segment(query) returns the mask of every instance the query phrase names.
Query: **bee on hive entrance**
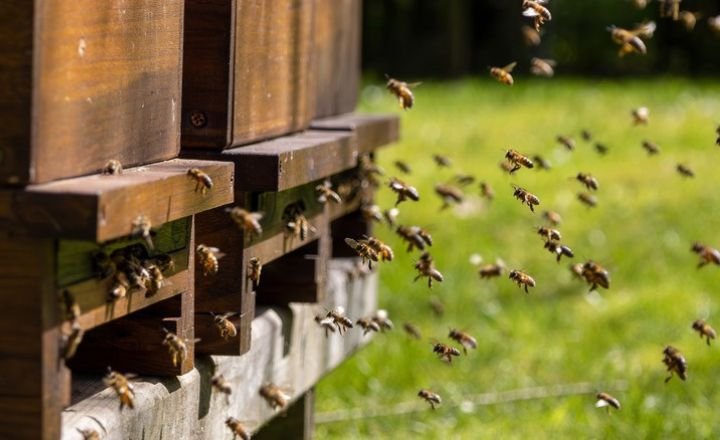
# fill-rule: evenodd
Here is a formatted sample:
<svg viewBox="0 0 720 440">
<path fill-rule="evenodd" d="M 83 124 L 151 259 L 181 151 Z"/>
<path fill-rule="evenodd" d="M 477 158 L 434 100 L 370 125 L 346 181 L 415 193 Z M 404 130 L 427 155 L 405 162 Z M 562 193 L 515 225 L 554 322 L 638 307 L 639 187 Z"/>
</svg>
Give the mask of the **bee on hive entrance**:
<svg viewBox="0 0 720 440">
<path fill-rule="evenodd" d="M 162 344 L 167 346 L 174 368 L 181 364 L 187 359 L 188 351 L 186 340 L 184 340 L 174 333 L 164 328 L 163 329 L 165 336 Z"/>
<path fill-rule="evenodd" d="M 131 375 L 124 375 L 108 367 L 108 372 L 103 379 L 104 384 L 109 387 L 112 387 L 120 401 L 120 411 L 126 406 L 133 410 L 134 406 L 134 388 L 130 381 Z"/>
<path fill-rule="evenodd" d="M 118 175 L 122 174 L 123 170 L 122 164 L 118 160 L 112 159 L 105 164 L 102 170 L 102 175 Z"/>
</svg>

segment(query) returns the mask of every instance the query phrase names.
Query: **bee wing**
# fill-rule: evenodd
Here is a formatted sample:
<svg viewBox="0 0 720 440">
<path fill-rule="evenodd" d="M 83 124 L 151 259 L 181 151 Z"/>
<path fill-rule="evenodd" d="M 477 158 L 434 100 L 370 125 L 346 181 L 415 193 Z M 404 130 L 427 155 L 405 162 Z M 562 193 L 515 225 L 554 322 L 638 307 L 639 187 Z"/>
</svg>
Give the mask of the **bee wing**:
<svg viewBox="0 0 720 440">
<path fill-rule="evenodd" d="M 351 248 L 355 249 L 359 244 L 357 241 L 351 238 L 345 238 L 345 240 L 344 240 Z"/>
<path fill-rule="evenodd" d="M 534 9 L 530 7 L 524 9 L 522 13 L 523 16 L 528 17 L 535 17 L 539 15 L 539 12 Z"/>
<path fill-rule="evenodd" d="M 600 408 L 608 406 L 609 404 L 608 402 L 602 399 L 600 399 L 596 402 L 595 406 L 596 408 Z"/>
<path fill-rule="evenodd" d="M 422 82 L 413 82 L 415 83 L 411 83 L 407 84 L 407 87 L 412 88 L 418 87 L 418 86 L 422 85 Z"/>
<path fill-rule="evenodd" d="M 264 213 L 262 212 L 255 212 L 249 214 L 251 218 L 252 218 L 258 221 L 262 219 L 264 217 Z"/>
</svg>

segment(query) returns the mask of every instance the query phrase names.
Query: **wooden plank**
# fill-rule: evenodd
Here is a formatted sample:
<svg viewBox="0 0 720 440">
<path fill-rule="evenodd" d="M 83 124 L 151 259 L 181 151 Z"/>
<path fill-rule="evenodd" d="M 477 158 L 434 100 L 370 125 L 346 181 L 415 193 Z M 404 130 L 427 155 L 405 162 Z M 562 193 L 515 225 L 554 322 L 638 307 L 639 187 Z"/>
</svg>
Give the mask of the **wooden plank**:
<svg viewBox="0 0 720 440">
<path fill-rule="evenodd" d="M 318 85 L 316 89 L 316 118 L 332 116 L 353 111 L 356 106 L 360 84 L 361 26 L 362 0 L 315 0 L 314 35 L 314 74 Z"/>
<path fill-rule="evenodd" d="M 117 159 L 127 167 L 176 157 L 179 150 L 183 4 L 168 0 L 116 0 L 100 3 L 93 0 L 28 2 L 15 0 L 3 6 L 1 27 L 8 33 L 7 41 L 19 40 L 15 43 L 2 43 L 0 57 L 5 58 L 12 92 L 0 98 L 4 114 L 17 114 L 5 120 L 11 129 L 0 134 L 0 139 L 7 162 L 0 170 L 0 181 L 11 183 L 40 183 L 96 172 L 110 159 Z"/>
<path fill-rule="evenodd" d="M 306 440 L 312 440 L 314 437 L 314 412 L 315 392 L 313 387 L 307 391 L 293 404 L 288 409 L 283 417 L 276 418 L 273 422 L 268 424 L 255 435 L 252 437 L 258 440 L 271 440 L 281 438 L 285 439 Z"/>
<path fill-rule="evenodd" d="M 63 405 L 69 403 L 70 387 L 69 372 L 60 359 L 60 310 L 53 286 L 54 264 L 54 243 L 50 240 L 22 239 L 0 239 L 0 299 L 3 305 L 0 309 L 0 398 L 0 438 L 31 438 L 54 439 L 60 435 L 60 412 Z"/>
<path fill-rule="evenodd" d="M 258 192 L 265 191 L 282 191 L 311 182 L 356 166 L 358 156 L 356 142 L 350 133 L 311 130 L 293 135 L 285 136 L 243 147 L 229 149 L 222 152 L 184 151 L 182 157 L 233 162 L 236 168 L 236 191 Z"/>
<path fill-rule="evenodd" d="M 351 131 L 355 134 L 359 154 L 369 153 L 378 148 L 398 141 L 400 136 L 400 121 L 398 116 L 393 114 L 368 114 L 350 113 L 344 115 L 314 120 L 311 124 L 311 130 Z"/>
<path fill-rule="evenodd" d="M 229 163 L 174 159 L 169 161 L 127 170 L 119 176 L 94 175 L 28 187 L 24 190 L 5 190 L 0 192 L 0 225 L 14 234 L 27 234 L 101 242 L 129 235 L 134 221 L 142 214 L 155 226 L 233 202 L 233 166 Z M 215 186 L 205 194 L 195 190 L 195 182 L 186 175 L 189 168 L 199 168 L 212 178 Z"/>
<path fill-rule="evenodd" d="M 107 439 L 147 438 L 218 439 L 231 437 L 224 421 L 229 416 L 236 417 L 256 431 L 280 413 L 273 410 L 263 401 L 258 392 L 260 385 L 270 382 L 292 389 L 292 402 L 296 401 L 322 377 L 371 339 L 354 330 L 342 337 L 335 335 L 327 339 L 312 318 L 318 311 L 317 306 L 308 304 L 294 304 L 289 308 L 260 309 L 253 323 L 253 336 L 252 347 L 246 356 L 213 356 L 206 364 L 201 357 L 198 361 L 198 370 L 169 382 L 160 382 L 141 378 L 135 382 L 137 408 L 132 411 L 118 411 L 116 397 L 111 389 L 98 390 L 99 375 L 79 378 L 74 381 L 73 387 L 94 389 L 90 397 L 78 402 L 63 412 L 63 440 L 76 440 L 78 427 L 91 428 L 101 431 L 100 425 L 108 432 Z M 374 273 L 353 281 L 348 279 L 347 272 L 355 265 L 354 260 L 335 260 L 330 263 L 326 307 L 343 306 L 351 318 L 371 315 L 376 309 L 377 277 Z M 210 377 L 217 373 L 222 374 L 234 389 L 228 404 L 224 396 L 211 390 Z"/>
</svg>

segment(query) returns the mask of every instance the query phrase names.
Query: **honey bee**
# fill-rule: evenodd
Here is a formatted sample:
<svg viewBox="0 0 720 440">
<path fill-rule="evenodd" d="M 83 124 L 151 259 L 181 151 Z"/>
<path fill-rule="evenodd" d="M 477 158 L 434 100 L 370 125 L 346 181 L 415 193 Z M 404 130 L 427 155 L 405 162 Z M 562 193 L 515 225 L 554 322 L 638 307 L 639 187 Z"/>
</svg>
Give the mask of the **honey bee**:
<svg viewBox="0 0 720 440">
<path fill-rule="evenodd" d="M 265 399 L 270 407 L 275 410 L 279 409 L 283 409 L 287 406 L 290 396 L 278 386 L 271 383 L 262 386 L 259 391 L 260 395 Z"/>
<path fill-rule="evenodd" d="M 441 397 L 437 394 L 429 390 L 425 389 L 421 389 L 418 393 L 418 396 L 430 404 L 431 407 L 434 411 L 436 405 L 440 405 L 442 401 Z"/>
<path fill-rule="evenodd" d="M 475 176 L 468 174 L 456 174 L 453 179 L 456 183 L 462 187 L 464 187 L 473 184 L 476 180 Z"/>
<path fill-rule="evenodd" d="M 397 219 L 399 214 L 399 210 L 396 208 L 389 208 L 391 209 L 384 210 L 383 213 L 383 217 L 388 225 L 392 228 L 394 228 L 397 224 Z"/>
<path fill-rule="evenodd" d="M 491 187 L 489 183 L 482 181 L 484 182 L 480 182 L 480 192 L 481 196 L 489 201 L 491 201 L 494 199 L 495 195 L 493 188 Z"/>
<path fill-rule="evenodd" d="M 502 171 L 505 172 L 509 173 L 513 166 L 508 162 L 504 160 L 500 162 L 499 161 L 499 166 Z"/>
<path fill-rule="evenodd" d="M 632 29 L 631 33 L 643 39 L 649 39 L 653 38 L 655 30 L 657 29 L 656 23 L 653 21 L 647 21 L 637 25 Z"/>
<path fill-rule="evenodd" d="M 443 210 L 448 208 L 453 203 L 462 203 L 463 199 L 463 192 L 458 188 L 454 186 L 445 184 L 439 184 L 435 186 L 435 191 L 442 200 L 443 203 L 440 209 Z"/>
<path fill-rule="evenodd" d="M 550 228 L 544 227 L 539 227 L 536 232 L 546 241 L 561 241 L 561 234 L 558 230 Z"/>
<path fill-rule="evenodd" d="M 521 29 L 522 36 L 527 47 L 536 46 L 540 45 L 541 41 L 541 37 L 538 31 L 531 27 L 524 24 Z"/>
<path fill-rule="evenodd" d="M 400 237 L 408 243 L 407 251 L 410 252 L 416 247 L 420 250 L 424 250 L 428 246 L 432 246 L 432 238 L 430 234 L 422 228 L 418 226 L 403 226 L 401 225 L 397 227 L 396 232 Z"/>
<path fill-rule="evenodd" d="M 259 285 L 262 271 L 262 265 L 258 257 L 253 257 L 248 260 L 247 274 L 247 278 L 252 282 L 254 287 L 256 287 Z"/>
<path fill-rule="evenodd" d="M 586 192 L 582 192 L 577 194 L 578 200 L 584 204 L 588 207 L 594 207 L 596 206 L 598 202 L 597 198 L 593 195 Z"/>
<path fill-rule="evenodd" d="M 503 67 L 490 67 L 490 74 L 494 79 L 503 84 L 513 86 L 514 82 L 511 72 L 515 67 L 517 63 L 513 62 Z"/>
<path fill-rule="evenodd" d="M 429 304 L 433 313 L 436 317 L 442 317 L 444 314 L 445 308 L 443 304 L 440 300 L 436 298 L 432 298 L 429 302 Z"/>
<path fill-rule="evenodd" d="M 145 287 L 148 296 L 152 296 L 156 294 L 163 287 L 169 283 L 164 277 L 162 271 L 156 264 L 151 264 L 146 267 L 150 277 L 146 280 Z"/>
<path fill-rule="evenodd" d="M 606 289 L 609 289 L 610 279 L 609 272 L 604 268 L 592 260 L 585 262 L 582 266 L 581 275 L 590 286 L 590 292 L 596 289 L 598 285 Z"/>
<path fill-rule="evenodd" d="M 531 59 L 531 63 L 530 72 L 534 75 L 544 77 L 554 77 L 554 67 L 556 66 L 556 62 L 551 59 L 544 59 L 535 57 Z"/>
<path fill-rule="evenodd" d="M 607 154 L 608 150 L 608 148 L 605 144 L 601 143 L 597 142 L 599 143 L 595 143 L 595 149 L 598 154 L 603 155 Z"/>
<path fill-rule="evenodd" d="M 532 160 L 538 164 L 538 169 L 541 170 L 550 170 L 552 167 L 551 163 L 546 159 L 539 155 L 534 155 L 532 159 Z"/>
<path fill-rule="evenodd" d="M 397 194 L 397 200 L 395 206 L 402 202 L 406 200 L 419 201 L 420 196 L 416 188 L 408 185 L 396 178 L 392 178 L 389 183 L 390 189 Z"/>
<path fill-rule="evenodd" d="M 196 253 L 199 265 L 202 268 L 203 276 L 208 276 L 217 275 L 219 268 L 219 259 L 225 256 L 217 247 L 210 247 L 203 244 L 198 244 L 196 248 Z"/>
<path fill-rule="evenodd" d="M 411 337 L 415 339 L 420 340 L 422 339 L 422 335 L 420 331 L 416 326 L 411 323 L 407 322 L 406 321 L 403 325 L 403 327 L 404 331 Z"/>
<path fill-rule="evenodd" d="M 151 230 L 152 226 L 150 221 L 148 217 L 144 215 L 140 215 L 136 217 L 132 224 L 131 231 L 131 235 L 135 237 L 139 237 L 143 239 L 150 250 L 154 249 L 154 246 L 152 238 L 153 234 Z"/>
<path fill-rule="evenodd" d="M 360 209 L 364 220 L 369 221 L 383 222 L 383 216 L 381 208 L 375 204 L 363 204 Z"/>
<path fill-rule="evenodd" d="M 113 282 L 110 289 L 110 300 L 114 300 L 124 298 L 127 294 L 130 288 L 130 284 L 126 274 L 123 272 L 117 272 L 114 277 Z"/>
<path fill-rule="evenodd" d="M 606 407 L 608 412 L 610 411 L 610 407 L 614 407 L 618 411 L 621 407 L 619 400 L 609 394 L 604 392 L 601 392 L 596 395 L 597 400 L 595 405 L 597 408 Z"/>
<path fill-rule="evenodd" d="M 230 396 L 232 393 L 232 389 L 229 383 L 222 374 L 215 374 L 211 379 L 211 383 L 214 389 L 215 389 L 220 393 L 225 394 L 226 398 L 226 402 L 229 403 Z"/>
<path fill-rule="evenodd" d="M 382 309 L 378 309 L 371 319 L 379 325 L 381 331 L 383 332 L 387 331 L 394 329 L 394 324 L 389 318 L 387 310 Z"/>
<path fill-rule="evenodd" d="M 367 262 L 369 269 L 372 269 L 372 262 L 379 262 L 379 257 L 377 251 L 367 243 L 368 242 L 363 240 L 357 241 L 350 238 L 345 238 L 345 242 L 354 250 L 355 250 L 362 259 L 363 263 Z"/>
<path fill-rule="evenodd" d="M 543 215 L 543 217 L 549 224 L 553 226 L 557 226 L 561 224 L 562 222 L 562 217 L 557 212 L 551 211 L 544 211 L 542 215 Z"/>
<path fill-rule="evenodd" d="M 433 154 L 432 157 L 437 166 L 443 168 L 443 167 L 448 168 L 452 167 L 452 163 L 451 159 L 446 156 L 441 155 L 437 154 Z"/>
<path fill-rule="evenodd" d="M 208 174 L 197 168 L 192 168 L 188 170 L 187 175 L 190 179 L 194 180 L 196 184 L 195 188 L 195 192 L 200 191 L 204 195 L 213 188 L 213 180 Z"/>
<path fill-rule="evenodd" d="M 544 244 L 545 249 L 547 249 L 552 253 L 556 255 L 556 261 L 559 262 L 562 256 L 566 256 L 570 258 L 574 257 L 574 253 L 572 251 L 569 247 L 553 241 L 549 241 Z"/>
<path fill-rule="evenodd" d="M 79 345 L 82 341 L 84 334 L 84 329 L 80 325 L 76 318 L 71 323 L 70 333 L 66 335 L 63 335 L 63 347 L 61 355 L 63 359 L 67 360 L 72 358 L 75 354 Z"/>
<path fill-rule="evenodd" d="M 527 287 L 535 287 L 536 285 L 535 280 L 529 275 L 519 270 L 516 269 L 509 272 L 509 278 L 518 284 L 518 287 L 523 288 L 523 286 L 527 295 L 529 292 Z"/>
<path fill-rule="evenodd" d="M 225 211 L 229 213 L 231 218 L 241 230 L 248 233 L 251 237 L 254 236 L 256 237 L 261 235 L 263 231 L 260 221 L 263 217 L 264 214 L 260 212 L 250 212 L 239 207 L 235 207 L 231 208 L 226 208 Z"/>
<path fill-rule="evenodd" d="M 83 439 L 84 440 L 99 440 L 101 439 L 100 435 L 96 430 L 90 429 L 84 429 L 76 428 L 78 432 L 82 435 Z"/>
<path fill-rule="evenodd" d="M 557 143 L 558 143 L 565 147 L 567 150 L 572 151 L 575 149 L 575 141 L 571 137 L 563 135 L 558 135 L 556 138 Z"/>
<path fill-rule="evenodd" d="M 333 318 L 325 317 L 320 315 L 316 315 L 314 319 L 317 324 L 323 329 L 325 330 L 326 339 L 329 335 L 329 333 L 335 333 L 336 330 Z"/>
<path fill-rule="evenodd" d="M 663 351 L 664 356 L 662 361 L 666 365 L 669 376 L 665 379 L 665 383 L 672 379 L 673 374 L 677 374 L 680 379 L 684 381 L 687 379 L 687 363 L 685 359 L 677 348 L 667 345 Z"/>
<path fill-rule="evenodd" d="M 312 226 L 303 213 L 303 209 L 297 205 L 291 205 L 285 215 L 286 220 L 285 229 L 286 234 L 291 238 L 297 238 L 301 241 L 305 241 L 311 233 L 315 234 L 318 230 L 313 226 Z"/>
<path fill-rule="evenodd" d="M 534 167 L 533 161 L 528 158 L 520 153 L 511 149 L 506 151 L 505 158 L 509 163 L 513 165 L 509 173 L 512 174 L 523 167 L 530 168 Z"/>
<path fill-rule="evenodd" d="M 670 17 L 674 21 L 678 21 L 679 11 L 679 7 L 682 0 L 657 0 L 659 4 L 660 17 Z"/>
<path fill-rule="evenodd" d="M 371 318 L 361 318 L 356 321 L 356 324 L 360 326 L 363 330 L 363 336 L 372 331 L 377 332 L 381 331 L 379 324 Z"/>
<path fill-rule="evenodd" d="M 229 318 L 237 314 L 233 312 L 229 312 L 221 315 L 216 314 L 212 314 L 214 322 L 219 332 L 221 337 L 225 340 L 236 337 L 238 334 L 237 328 L 233 322 Z"/>
<path fill-rule="evenodd" d="M 505 269 L 505 265 L 499 258 L 495 264 L 490 263 L 481 265 L 478 266 L 478 272 L 481 279 L 488 279 L 501 276 Z"/>
<path fill-rule="evenodd" d="M 341 335 L 346 332 L 349 328 L 353 328 L 353 323 L 350 319 L 345 316 L 345 312 L 343 306 L 338 306 L 327 312 L 326 318 L 331 318 L 337 329 Z"/>
<path fill-rule="evenodd" d="M 584 263 L 577 263 L 577 264 L 571 265 L 570 268 L 571 271 L 574 276 L 579 279 L 584 279 L 583 270 Z"/>
<path fill-rule="evenodd" d="M 712 345 L 711 344 L 711 339 L 715 339 L 717 335 L 716 331 L 708 324 L 702 319 L 698 319 L 692 323 L 692 329 L 698 332 L 701 339 L 704 337 L 708 346 Z"/>
<path fill-rule="evenodd" d="M 539 32 L 542 25 L 547 21 L 551 21 L 552 17 L 550 11 L 542 5 L 547 4 L 547 0 L 523 0 L 522 7 L 523 11 L 522 14 L 526 17 L 532 17 L 534 20 L 534 26 L 536 31 Z"/>
<path fill-rule="evenodd" d="M 649 110 L 646 106 L 642 106 L 631 110 L 632 121 L 634 126 L 641 125 L 647 125 L 649 121 Z"/>
<path fill-rule="evenodd" d="M 708 18 L 708 26 L 713 33 L 717 34 L 715 35 L 720 34 L 720 15 L 717 16 Z M 720 144 L 720 140 L 718 143 Z"/>
<path fill-rule="evenodd" d="M 513 185 L 514 191 L 513 196 L 519 200 L 530 208 L 531 212 L 534 212 L 534 206 L 539 205 L 540 201 L 538 197 L 530 193 L 523 188 L 515 185 Z"/>
<path fill-rule="evenodd" d="M 590 131 L 586 129 L 582 129 L 580 133 L 583 140 L 583 141 L 588 142 L 592 141 L 592 135 Z"/>
<path fill-rule="evenodd" d="M 233 417 L 228 417 L 225 422 L 226 425 L 230 430 L 233 435 L 233 440 L 238 437 L 243 440 L 250 440 L 251 436 L 250 434 L 243 425 L 240 421 Z"/>
<path fill-rule="evenodd" d="M 685 27 L 686 31 L 690 32 L 693 31 L 697 22 L 697 19 L 701 17 L 701 14 L 688 11 L 680 11 L 678 17 Z"/>
<path fill-rule="evenodd" d="M 606 29 L 611 33 L 611 37 L 614 42 L 620 46 L 618 54 L 619 57 L 623 57 L 626 55 L 634 52 L 643 55 L 647 53 L 647 49 L 645 44 L 640 37 L 631 31 L 611 25 Z"/>
<path fill-rule="evenodd" d="M 642 146 L 650 156 L 652 155 L 656 155 L 660 153 L 660 147 L 656 144 L 650 141 L 646 140 L 642 141 Z"/>
<path fill-rule="evenodd" d="M 162 344 L 168 346 L 168 351 L 172 359 L 173 366 L 176 367 L 187 359 L 188 351 L 186 340 L 184 340 L 174 333 L 167 330 L 168 329 L 162 328 L 165 335 Z"/>
<path fill-rule="evenodd" d="M 714 248 L 695 242 L 690 249 L 700 257 L 700 261 L 697 265 L 698 269 L 708 264 L 720 265 L 720 251 Z"/>
<path fill-rule="evenodd" d="M 402 173 L 407 174 L 411 174 L 412 171 L 410 166 L 405 162 L 401 160 L 395 160 L 394 164 Z"/>
<path fill-rule="evenodd" d="M 581 173 L 577 173 L 576 179 L 580 182 L 589 190 L 598 190 L 599 184 L 596 178 L 589 174 Z"/>
<path fill-rule="evenodd" d="M 693 171 L 687 166 L 683 164 L 677 164 L 676 169 L 681 176 L 691 178 L 695 176 Z"/>
<path fill-rule="evenodd" d="M 411 83 L 410 84 L 391 78 L 386 74 L 385 76 L 387 80 L 386 87 L 390 92 L 398 98 L 400 106 L 404 111 L 413 107 L 415 99 L 411 89 L 420 86 L 421 82 Z"/>
<path fill-rule="evenodd" d="M 377 238 L 373 237 L 364 236 L 364 239 L 359 241 L 367 243 L 377 254 L 380 260 L 385 261 L 393 261 L 394 255 L 392 248 Z"/>
<path fill-rule="evenodd" d="M 451 364 L 453 355 L 456 357 L 460 356 L 460 351 L 454 347 L 438 342 L 433 342 L 433 353 L 437 354 L 440 359 L 445 361 Z"/>
<path fill-rule="evenodd" d="M 123 173 L 123 167 L 121 163 L 117 160 L 111 158 L 105 165 L 102 170 L 102 175 L 119 175 Z"/>
<path fill-rule="evenodd" d="M 433 259 L 428 252 L 424 252 L 416 263 L 414 267 L 420 273 L 413 279 L 416 281 L 423 277 L 427 277 L 428 281 L 428 287 L 431 288 L 433 280 L 440 282 L 444 281 L 441 273 L 434 267 Z"/>
<path fill-rule="evenodd" d="M 477 340 L 466 332 L 455 329 L 450 329 L 448 337 L 461 345 L 463 349 L 463 353 L 467 355 L 467 348 L 473 349 L 477 349 Z"/>
<path fill-rule="evenodd" d="M 322 204 L 326 204 L 328 200 L 338 204 L 342 203 L 342 200 L 338 193 L 332 190 L 332 184 L 330 180 L 325 180 L 323 183 L 316 186 L 315 189 L 318 194 L 317 201 Z"/>
<path fill-rule="evenodd" d="M 120 411 L 126 406 L 133 410 L 134 406 L 134 388 L 129 380 L 130 376 L 126 376 L 118 372 L 113 370 L 108 367 L 108 372 L 103 379 L 105 386 L 112 387 L 120 401 Z"/>
</svg>

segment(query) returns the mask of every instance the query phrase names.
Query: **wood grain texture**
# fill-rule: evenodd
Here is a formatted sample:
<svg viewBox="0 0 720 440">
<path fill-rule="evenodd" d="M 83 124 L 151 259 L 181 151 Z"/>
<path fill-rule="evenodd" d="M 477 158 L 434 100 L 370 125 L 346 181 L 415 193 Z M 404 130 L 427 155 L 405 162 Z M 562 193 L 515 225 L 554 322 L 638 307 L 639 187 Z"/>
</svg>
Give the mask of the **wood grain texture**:
<svg viewBox="0 0 720 440">
<path fill-rule="evenodd" d="M 292 400 L 296 401 L 324 375 L 336 367 L 355 351 L 370 341 L 371 337 L 362 335 L 361 331 L 353 329 L 343 337 L 336 335 L 326 338 L 313 319 L 319 306 L 307 304 L 294 304 L 287 308 L 260 308 L 253 324 L 253 348 L 244 356 L 214 356 L 209 359 L 198 358 L 198 370 L 169 381 L 140 378 L 135 383 L 138 406 L 134 411 L 119 412 L 113 390 L 98 388 L 99 375 L 78 378 L 73 386 L 92 390 L 90 397 L 78 402 L 63 412 L 63 440 L 76 440 L 78 427 L 101 430 L 100 425 L 107 431 L 106 440 L 117 440 L 131 438 L 145 438 L 210 439 L 230 439 L 231 435 L 223 422 L 231 414 L 256 430 L 280 414 L 270 408 L 258 394 L 260 385 L 270 382 L 292 389 Z M 326 307 L 343 306 L 351 318 L 371 315 L 376 310 L 377 274 L 371 274 L 353 281 L 348 279 L 347 272 L 354 266 L 354 260 L 335 260 L 330 263 Z M 210 378 L 215 373 L 223 374 L 234 389 L 230 401 L 211 389 Z"/>
<path fill-rule="evenodd" d="M 361 154 L 369 153 L 378 148 L 398 141 L 400 136 L 400 121 L 398 116 L 393 114 L 368 114 L 351 113 L 343 115 L 314 120 L 311 124 L 311 129 L 316 130 L 333 130 L 350 131 L 354 133 L 356 140 L 358 151 Z"/>
<path fill-rule="evenodd" d="M 94 175 L 28 187 L 24 190 L 0 190 L 0 225 L 8 233 L 87 240 L 101 242 L 129 235 L 134 221 L 141 215 L 148 217 L 152 225 L 156 226 L 203 211 L 233 202 L 233 167 L 230 163 L 181 160 L 177 159 L 127 170 L 122 175 L 108 176 Z M 215 186 L 205 194 L 195 190 L 195 182 L 186 175 L 188 168 L 199 168 L 212 178 Z"/>
<path fill-rule="evenodd" d="M 315 0 L 314 32 L 314 75 L 316 83 L 316 110 L 314 116 L 318 118 L 352 112 L 356 107 L 360 85 L 361 67 L 361 30 L 362 0 Z"/>
<path fill-rule="evenodd" d="M 169 0 L 114 0 L 110 2 L 49 0 L 40 2 L 11 1 L 9 8 L 18 10 L 3 17 L 3 29 L 20 37 L 17 43 L 2 43 L 0 63 L 9 65 L 8 74 L 15 88 L 10 99 L 0 98 L 0 103 L 13 105 L 2 111 L 18 113 L 8 120 L 18 122 L 9 133 L 0 133 L 0 145 L 4 144 L 8 161 L 0 170 L 0 181 L 11 183 L 39 183 L 96 172 L 110 159 L 117 159 L 127 166 L 143 164 L 176 157 L 179 150 L 183 4 Z M 32 92 L 27 73 L 27 65 L 32 65 Z M 34 24 L 28 26 L 28 13 L 34 16 Z"/>
</svg>

